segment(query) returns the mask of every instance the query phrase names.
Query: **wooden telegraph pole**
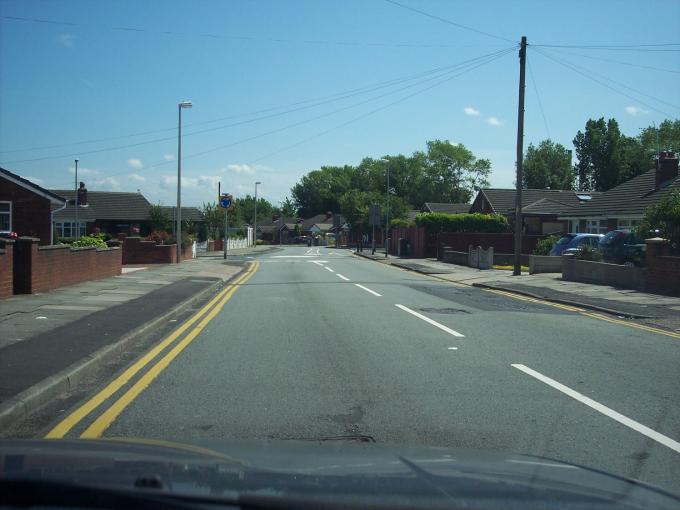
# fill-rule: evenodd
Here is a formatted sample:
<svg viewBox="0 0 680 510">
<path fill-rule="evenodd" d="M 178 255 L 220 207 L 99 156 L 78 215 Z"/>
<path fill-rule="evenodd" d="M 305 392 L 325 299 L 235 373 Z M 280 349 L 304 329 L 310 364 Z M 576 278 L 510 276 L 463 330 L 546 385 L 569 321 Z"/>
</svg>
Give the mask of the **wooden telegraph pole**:
<svg viewBox="0 0 680 510">
<path fill-rule="evenodd" d="M 527 39 L 525 35 L 521 39 L 519 54 L 520 64 L 519 99 L 518 104 L 517 152 L 516 165 L 516 190 L 515 213 L 514 263 L 513 275 L 517 276 L 521 274 L 522 223 L 522 192 L 523 170 L 523 147 L 524 125 L 525 77 L 526 53 Z"/>
</svg>

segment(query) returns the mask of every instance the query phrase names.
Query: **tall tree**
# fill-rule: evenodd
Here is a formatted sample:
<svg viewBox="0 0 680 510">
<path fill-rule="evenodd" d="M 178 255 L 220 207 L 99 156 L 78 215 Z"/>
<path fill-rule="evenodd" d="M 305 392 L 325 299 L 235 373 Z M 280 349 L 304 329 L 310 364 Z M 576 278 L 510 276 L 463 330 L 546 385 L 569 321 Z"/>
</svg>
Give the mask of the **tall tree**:
<svg viewBox="0 0 680 510">
<path fill-rule="evenodd" d="M 548 139 L 541 141 L 537 147 L 530 143 L 525 154 L 523 169 L 523 187 L 531 189 L 546 189 L 569 190 L 574 188 L 574 172 L 571 162 L 571 152 L 559 143 L 555 143 Z"/>
<path fill-rule="evenodd" d="M 238 219 L 243 222 L 250 224 L 253 223 L 255 211 L 255 198 L 249 194 L 244 197 L 238 198 L 234 200 L 236 212 L 238 212 Z M 258 218 L 271 218 L 273 206 L 270 202 L 263 198 L 258 198 L 257 203 L 257 210 Z M 230 225 L 232 222 L 230 218 Z"/>
<path fill-rule="evenodd" d="M 578 177 L 578 185 L 580 190 L 586 190 L 605 191 L 647 170 L 644 156 L 639 141 L 625 136 L 620 131 L 618 124 L 615 119 L 609 119 L 606 123 L 603 117 L 598 120 L 589 119 L 586 124 L 584 132 L 579 131 L 573 141 L 578 161 L 575 166 L 575 171 Z"/>
<path fill-rule="evenodd" d="M 296 215 L 296 210 L 294 202 L 288 197 L 284 197 L 286 198 L 281 202 L 280 213 L 285 217 L 292 217 Z"/>
<path fill-rule="evenodd" d="M 662 151 L 667 150 L 675 152 L 680 152 L 680 120 L 672 120 L 666 119 L 657 126 L 650 126 L 642 130 L 638 138 L 639 138 L 646 156 L 650 158 L 660 150 Z"/>
<path fill-rule="evenodd" d="M 150 224 L 152 230 L 170 231 L 172 226 L 171 221 L 167 213 L 160 204 L 153 204 L 149 207 L 148 216 L 148 220 Z"/>
</svg>

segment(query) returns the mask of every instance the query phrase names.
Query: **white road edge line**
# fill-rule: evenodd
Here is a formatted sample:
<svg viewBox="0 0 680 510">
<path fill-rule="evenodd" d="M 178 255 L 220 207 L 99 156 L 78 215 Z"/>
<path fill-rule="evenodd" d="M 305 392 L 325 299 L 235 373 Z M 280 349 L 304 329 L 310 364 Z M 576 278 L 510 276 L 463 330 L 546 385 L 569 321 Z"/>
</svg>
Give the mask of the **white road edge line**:
<svg viewBox="0 0 680 510">
<path fill-rule="evenodd" d="M 334 270 L 327 266 L 324 266 L 327 271 L 328 269 L 328 271 L 333 273 L 334 271 Z"/>
<path fill-rule="evenodd" d="M 656 431 L 613 410 L 554 380 L 522 364 L 511 364 L 511 366 L 525 373 L 599 412 L 628 427 L 679 453 L 680 453 L 680 442 L 674 440 Z"/>
<path fill-rule="evenodd" d="M 382 297 L 382 295 L 360 284 L 357 283 L 354 285 L 378 297 Z"/>
<path fill-rule="evenodd" d="M 459 337 L 464 337 L 464 335 L 441 324 L 405 306 L 400 304 L 395 304 L 395 306 L 401 309 L 406 312 L 411 314 L 440 329 L 454 336 Z"/>
<path fill-rule="evenodd" d="M 318 261 L 310 261 L 313 263 L 321 267 L 324 267 L 322 262 Z"/>
<path fill-rule="evenodd" d="M 336 273 L 337 276 L 342 279 L 346 281 L 350 281 L 350 279 L 338 273 Z"/>
</svg>

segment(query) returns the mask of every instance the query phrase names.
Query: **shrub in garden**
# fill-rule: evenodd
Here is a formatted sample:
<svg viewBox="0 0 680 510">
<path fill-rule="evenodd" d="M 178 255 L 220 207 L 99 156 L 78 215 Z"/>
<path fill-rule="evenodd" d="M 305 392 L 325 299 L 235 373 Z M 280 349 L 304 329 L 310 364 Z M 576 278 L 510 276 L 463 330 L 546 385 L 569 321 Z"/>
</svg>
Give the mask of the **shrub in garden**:
<svg viewBox="0 0 680 510">
<path fill-rule="evenodd" d="M 559 239 L 559 236 L 551 235 L 546 238 L 539 241 L 533 251 L 533 255 L 543 256 L 547 256 Z"/>
<path fill-rule="evenodd" d="M 99 233 L 83 236 L 76 240 L 71 243 L 71 247 L 89 247 L 93 246 L 97 248 L 107 248 L 106 242 L 104 240 L 104 234 Z"/>
<path fill-rule="evenodd" d="M 468 213 L 458 214 L 435 213 L 419 213 L 416 217 L 416 225 L 425 227 L 428 233 L 445 232 L 464 232 L 487 233 L 500 233 L 509 231 L 510 227 L 506 217 L 501 215 L 495 214 Z"/>
</svg>

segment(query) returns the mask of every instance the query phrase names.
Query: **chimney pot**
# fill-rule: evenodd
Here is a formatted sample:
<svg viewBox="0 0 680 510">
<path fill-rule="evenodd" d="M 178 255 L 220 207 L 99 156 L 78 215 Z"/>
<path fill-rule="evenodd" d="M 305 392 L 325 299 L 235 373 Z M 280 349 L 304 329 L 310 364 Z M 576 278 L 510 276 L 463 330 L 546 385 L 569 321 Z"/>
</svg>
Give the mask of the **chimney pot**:
<svg viewBox="0 0 680 510">
<path fill-rule="evenodd" d="M 80 185 L 78 190 L 77 191 L 78 206 L 86 206 L 87 204 L 87 190 L 84 182 L 80 182 Z"/>
</svg>

